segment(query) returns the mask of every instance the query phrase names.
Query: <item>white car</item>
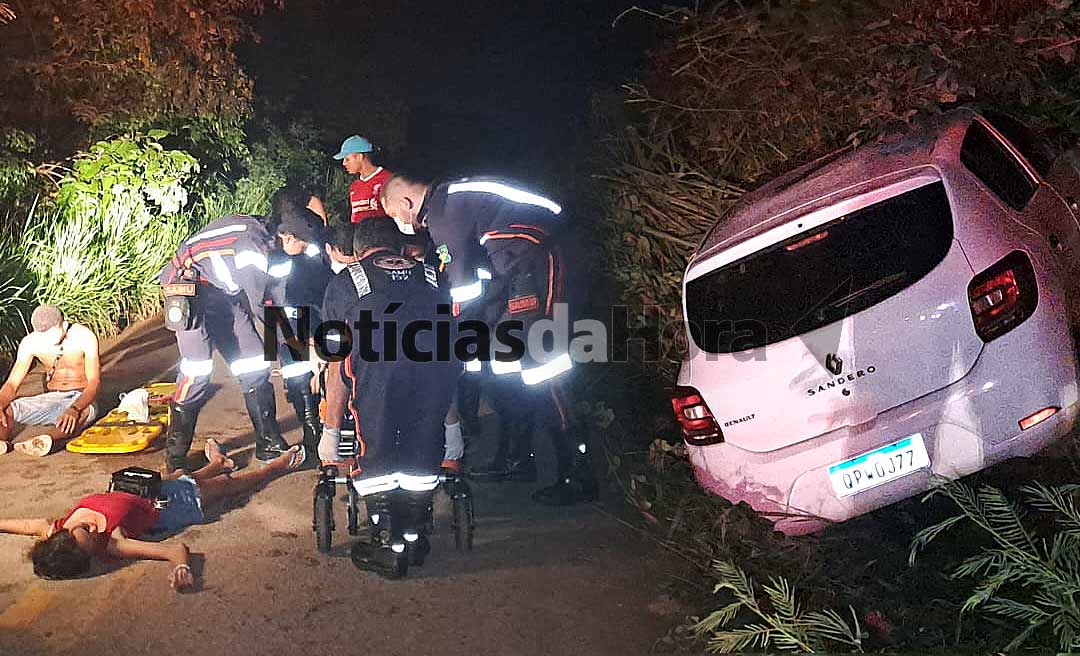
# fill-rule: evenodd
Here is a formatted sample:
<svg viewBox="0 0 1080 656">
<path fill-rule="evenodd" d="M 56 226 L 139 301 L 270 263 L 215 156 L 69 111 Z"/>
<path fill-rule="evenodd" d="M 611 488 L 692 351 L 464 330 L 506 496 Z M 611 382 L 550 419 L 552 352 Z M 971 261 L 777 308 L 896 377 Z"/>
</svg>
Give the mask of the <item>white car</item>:
<svg viewBox="0 0 1080 656">
<path fill-rule="evenodd" d="M 683 301 L 690 346 L 672 402 L 699 482 L 707 490 L 735 502 L 746 502 L 789 534 L 807 533 L 928 490 L 931 473 L 957 478 L 1013 456 L 1029 456 L 1071 433 L 1078 416 L 1078 365 L 1072 329 L 1080 302 L 1080 235 L 1075 202 L 1064 193 L 1080 191 L 1080 179 L 1067 158 L 1057 158 L 1022 125 L 1008 117 L 955 109 L 927 126 L 858 149 L 836 152 L 783 176 L 749 195 L 708 233 L 684 272 Z"/>
</svg>

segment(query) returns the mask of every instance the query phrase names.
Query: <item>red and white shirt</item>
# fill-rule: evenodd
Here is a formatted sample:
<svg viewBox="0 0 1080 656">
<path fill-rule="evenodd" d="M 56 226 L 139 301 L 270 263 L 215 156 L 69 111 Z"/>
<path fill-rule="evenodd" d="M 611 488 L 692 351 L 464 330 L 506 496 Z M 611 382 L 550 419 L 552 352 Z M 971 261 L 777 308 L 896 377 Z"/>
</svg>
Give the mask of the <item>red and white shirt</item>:
<svg viewBox="0 0 1080 656">
<path fill-rule="evenodd" d="M 355 224 L 369 218 L 386 215 L 379 202 L 379 196 L 381 188 L 392 176 L 390 172 L 379 167 L 367 177 L 359 176 L 351 183 L 349 191 L 351 214 L 351 222 Z"/>
</svg>

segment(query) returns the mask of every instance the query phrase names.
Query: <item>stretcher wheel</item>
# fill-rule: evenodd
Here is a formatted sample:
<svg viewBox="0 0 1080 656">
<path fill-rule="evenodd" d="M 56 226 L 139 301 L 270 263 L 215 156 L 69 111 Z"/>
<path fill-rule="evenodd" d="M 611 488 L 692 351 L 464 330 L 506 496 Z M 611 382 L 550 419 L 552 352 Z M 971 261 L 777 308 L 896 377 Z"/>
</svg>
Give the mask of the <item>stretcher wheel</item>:
<svg viewBox="0 0 1080 656">
<path fill-rule="evenodd" d="M 333 498 L 320 494 L 316 494 L 314 504 L 314 527 L 317 548 L 320 553 L 326 554 L 330 552 L 332 545 L 333 517 Z"/>
<path fill-rule="evenodd" d="M 452 502 L 453 510 L 452 529 L 454 534 L 455 546 L 458 551 L 471 551 L 473 547 L 474 533 L 474 512 L 471 494 L 466 493 L 454 497 Z"/>
</svg>

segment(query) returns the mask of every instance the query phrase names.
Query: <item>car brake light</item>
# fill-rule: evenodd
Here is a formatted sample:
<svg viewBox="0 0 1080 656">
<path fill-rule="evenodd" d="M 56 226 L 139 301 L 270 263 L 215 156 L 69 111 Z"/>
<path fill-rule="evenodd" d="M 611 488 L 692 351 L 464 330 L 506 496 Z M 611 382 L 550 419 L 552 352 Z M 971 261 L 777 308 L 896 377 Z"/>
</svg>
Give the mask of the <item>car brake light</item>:
<svg viewBox="0 0 1080 656">
<path fill-rule="evenodd" d="M 684 438 L 688 444 L 697 446 L 715 444 L 724 441 L 722 432 L 706 403 L 695 388 L 680 386 L 675 389 L 672 405 L 676 418 L 682 429 Z"/>
<path fill-rule="evenodd" d="M 1020 429 L 1026 430 L 1048 419 L 1056 413 L 1060 408 L 1051 406 L 1043 409 L 1019 421 Z"/>
<path fill-rule="evenodd" d="M 826 230 L 786 246 L 785 251 L 790 252 L 820 241 L 826 238 L 829 234 L 828 230 Z"/>
<path fill-rule="evenodd" d="M 1028 257 L 1023 251 L 1014 251 L 974 278 L 968 286 L 968 296 L 976 333 L 985 342 L 989 342 L 1003 335 L 1019 325 L 1033 314 L 1038 302 L 1038 290 L 1034 270 Z"/>
</svg>

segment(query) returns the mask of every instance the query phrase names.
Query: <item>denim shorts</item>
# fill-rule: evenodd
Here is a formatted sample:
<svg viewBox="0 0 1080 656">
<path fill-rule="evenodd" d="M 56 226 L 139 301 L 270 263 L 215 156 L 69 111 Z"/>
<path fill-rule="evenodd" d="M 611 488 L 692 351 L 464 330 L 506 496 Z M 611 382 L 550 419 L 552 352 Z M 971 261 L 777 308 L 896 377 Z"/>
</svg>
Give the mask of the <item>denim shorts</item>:
<svg viewBox="0 0 1080 656">
<path fill-rule="evenodd" d="M 81 394 L 79 389 L 69 391 L 52 391 L 33 396 L 17 398 L 10 403 L 10 407 L 15 423 L 22 425 L 55 425 L 60 416 L 70 407 Z M 91 423 L 96 416 L 96 407 L 91 403 L 87 423 Z"/>
<path fill-rule="evenodd" d="M 205 519 L 202 508 L 198 484 L 194 479 L 188 476 L 182 476 L 178 479 L 162 481 L 161 494 L 169 502 L 159 512 L 159 519 L 151 530 L 152 533 L 172 533 L 189 526 L 203 523 Z"/>
</svg>

